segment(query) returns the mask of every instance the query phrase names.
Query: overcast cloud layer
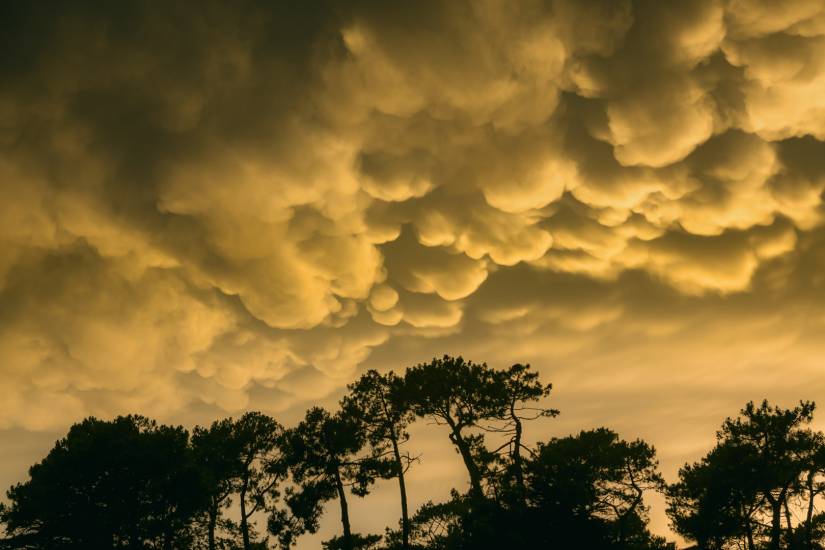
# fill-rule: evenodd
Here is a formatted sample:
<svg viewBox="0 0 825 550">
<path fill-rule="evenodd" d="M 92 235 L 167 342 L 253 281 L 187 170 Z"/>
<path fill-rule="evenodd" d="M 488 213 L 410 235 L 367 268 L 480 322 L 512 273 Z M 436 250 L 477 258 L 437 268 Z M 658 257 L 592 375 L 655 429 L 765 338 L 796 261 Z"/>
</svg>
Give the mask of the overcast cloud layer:
<svg viewBox="0 0 825 550">
<path fill-rule="evenodd" d="M 30 432 L 52 433 L 85 416 L 140 412 L 178 423 L 257 408 L 292 416 L 313 402 L 332 402 L 363 367 L 398 368 L 447 352 L 498 365 L 530 361 L 555 383 L 565 430 L 602 422 L 653 440 L 670 467 L 703 451 L 719 421 L 749 399 L 824 399 L 825 305 L 825 2 L 817 0 L 547 1 L 358 2 L 306 3 L 199 2 L 5 3 L 0 18 L 0 427 L 8 446 Z M 14 454 L 3 467 L 19 476 L 34 457 Z"/>
</svg>

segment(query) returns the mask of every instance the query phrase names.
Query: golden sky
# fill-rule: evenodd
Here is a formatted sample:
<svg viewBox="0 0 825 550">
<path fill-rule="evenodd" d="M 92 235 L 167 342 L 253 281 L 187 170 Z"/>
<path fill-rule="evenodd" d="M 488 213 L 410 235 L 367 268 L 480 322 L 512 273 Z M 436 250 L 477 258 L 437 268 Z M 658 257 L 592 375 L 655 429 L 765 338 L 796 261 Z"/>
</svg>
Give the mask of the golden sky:
<svg viewBox="0 0 825 550">
<path fill-rule="evenodd" d="M 555 385 L 553 404 L 563 415 L 532 432 L 535 440 L 605 424 L 627 438 L 643 437 L 657 447 L 666 477 L 707 450 L 720 421 L 751 399 L 768 398 L 786 406 L 801 398 L 825 401 L 825 2 L 821 0 L 671 0 L 419 1 L 407 3 L 372 1 L 296 3 L 242 2 L 19 2 L 2 6 L 0 69 L 0 483 L 16 482 L 70 424 L 86 416 L 138 412 L 187 426 L 254 408 L 271 413 L 288 425 L 311 403 L 334 404 L 346 384 L 365 368 L 396 369 L 448 352 L 501 367 L 528 361 Z M 445 436 L 424 429 L 414 446 L 425 450 L 413 495 L 418 502 L 463 481 Z M 358 503 L 355 527 L 393 518 L 392 492 Z M 658 510 L 653 525 L 663 533 L 667 523 Z"/>
</svg>

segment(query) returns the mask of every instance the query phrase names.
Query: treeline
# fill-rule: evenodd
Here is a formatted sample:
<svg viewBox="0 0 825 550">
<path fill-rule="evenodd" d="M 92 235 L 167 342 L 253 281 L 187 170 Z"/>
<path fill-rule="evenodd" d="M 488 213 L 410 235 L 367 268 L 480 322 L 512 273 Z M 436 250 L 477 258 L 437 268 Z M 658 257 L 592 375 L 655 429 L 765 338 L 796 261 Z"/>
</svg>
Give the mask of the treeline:
<svg viewBox="0 0 825 550">
<path fill-rule="evenodd" d="M 325 550 L 455 550 L 520 548 L 638 550 L 664 550 L 676 547 L 648 531 L 644 494 L 654 491 L 665 493 L 673 529 L 705 550 L 809 550 L 825 548 L 825 515 L 817 510 L 825 493 L 825 436 L 808 428 L 815 405 L 806 402 L 791 410 L 749 403 L 737 418 L 727 418 L 717 436 L 717 445 L 704 459 L 680 469 L 678 482 L 668 486 L 658 471 L 654 448 L 642 440 L 626 441 L 609 429 L 600 428 L 530 446 L 524 443 L 530 421 L 559 414 L 544 404 L 551 390 L 527 364 L 499 370 L 448 355 L 410 368 L 401 375 L 369 371 L 351 385 L 336 412 L 312 407 L 298 425 L 286 428 L 267 415 L 251 412 L 188 431 L 181 427 L 160 425 L 139 415 L 107 421 L 89 418 L 73 426 L 42 461 L 30 467 L 28 480 L 10 488 L 0 514 L 6 533 L 0 547 L 40 549 L 238 549 L 291 548 L 304 533 L 316 533 L 325 505 L 333 500 L 340 515 L 341 534 L 323 543 Z M 406 474 L 419 460 L 410 450 L 409 426 L 419 419 L 441 426 L 466 470 L 469 485 L 442 502 L 427 502 L 412 514 L 408 507 Z M 354 497 L 365 497 L 379 479 L 396 483 L 401 511 L 398 526 L 378 535 L 352 532 L 348 502 Z"/>
</svg>

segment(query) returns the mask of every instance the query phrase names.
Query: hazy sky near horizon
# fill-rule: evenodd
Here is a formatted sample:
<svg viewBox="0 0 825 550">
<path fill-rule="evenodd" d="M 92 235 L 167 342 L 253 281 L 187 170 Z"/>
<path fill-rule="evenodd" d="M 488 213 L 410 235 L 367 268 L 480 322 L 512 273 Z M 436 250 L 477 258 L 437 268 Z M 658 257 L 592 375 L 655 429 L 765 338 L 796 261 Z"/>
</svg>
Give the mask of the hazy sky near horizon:
<svg viewBox="0 0 825 550">
<path fill-rule="evenodd" d="M 0 11 L 0 482 L 16 482 L 70 424 L 84 417 L 136 412 L 188 425 L 259 408 L 290 424 L 312 403 L 334 405 L 345 385 L 366 368 L 397 369 L 449 352 L 498 367 L 528 361 L 555 385 L 553 403 L 563 414 L 531 437 L 541 439 L 601 424 L 656 444 L 666 475 L 706 451 L 721 420 L 751 399 L 767 397 L 787 407 L 802 398 L 825 401 L 825 0 L 627 1 L 616 0 L 454 1 L 435 2 L 5 2 Z M 448 448 L 420 467 L 419 503 L 430 487 L 461 486 L 460 468 Z M 391 493 L 357 504 L 375 517 L 392 517 Z M 428 431 L 421 447 L 438 447 Z"/>
</svg>

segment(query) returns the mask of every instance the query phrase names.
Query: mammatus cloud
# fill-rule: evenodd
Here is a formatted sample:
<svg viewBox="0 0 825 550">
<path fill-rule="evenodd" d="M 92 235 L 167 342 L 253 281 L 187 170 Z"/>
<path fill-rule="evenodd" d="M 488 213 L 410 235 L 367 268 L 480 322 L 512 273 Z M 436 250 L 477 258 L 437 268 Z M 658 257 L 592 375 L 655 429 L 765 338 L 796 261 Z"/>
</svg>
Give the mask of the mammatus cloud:
<svg viewBox="0 0 825 550">
<path fill-rule="evenodd" d="M 825 172 L 825 4 L 815 1 L 552 1 L 419 2 L 408 6 L 367 1 L 309 9 L 249 2 L 242 7 L 214 2 L 157 7 L 140 1 L 107 5 L 38 3 L 5 8 L 0 93 L 0 350 L 0 428 L 50 429 L 82 416 L 136 410 L 170 417 L 202 404 L 231 413 L 256 404 L 262 388 L 277 396 L 266 405 L 281 410 L 333 395 L 367 362 L 386 367 L 450 350 L 513 362 L 534 358 L 586 364 L 613 343 L 687 342 L 711 330 L 707 311 L 718 312 L 720 335 L 754 314 L 788 312 L 783 330 L 803 340 L 824 320 L 807 318 L 806 293 L 822 297 L 819 274 Z M 624 372 L 630 352 L 609 371 Z"/>
</svg>

